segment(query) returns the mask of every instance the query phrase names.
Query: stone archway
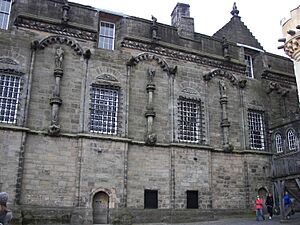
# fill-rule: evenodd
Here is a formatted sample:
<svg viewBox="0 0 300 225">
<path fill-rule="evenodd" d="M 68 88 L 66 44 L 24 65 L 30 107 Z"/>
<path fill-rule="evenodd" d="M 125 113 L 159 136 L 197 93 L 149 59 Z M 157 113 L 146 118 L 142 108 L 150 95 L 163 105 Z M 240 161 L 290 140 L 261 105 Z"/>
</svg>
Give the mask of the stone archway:
<svg viewBox="0 0 300 225">
<path fill-rule="evenodd" d="M 109 207 L 109 196 L 106 192 L 102 191 L 99 191 L 94 195 L 92 204 L 93 212 L 93 224 L 106 224 L 108 223 Z"/>
</svg>

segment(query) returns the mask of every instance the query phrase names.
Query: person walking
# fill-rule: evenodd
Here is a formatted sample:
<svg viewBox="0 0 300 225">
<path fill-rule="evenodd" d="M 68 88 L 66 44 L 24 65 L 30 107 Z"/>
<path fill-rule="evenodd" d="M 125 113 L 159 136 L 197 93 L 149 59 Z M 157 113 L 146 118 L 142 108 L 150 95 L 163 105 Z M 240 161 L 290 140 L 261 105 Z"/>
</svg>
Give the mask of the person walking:
<svg viewBox="0 0 300 225">
<path fill-rule="evenodd" d="M 291 203 L 292 203 L 290 198 L 287 191 L 286 193 L 285 191 L 285 194 L 283 198 L 284 205 L 284 209 L 287 210 L 290 206 L 291 208 Z M 287 219 L 291 219 L 290 218 L 291 213 L 288 213 L 286 217 Z"/>
<path fill-rule="evenodd" d="M 10 225 L 10 222 L 12 218 L 12 211 L 7 208 L 8 194 L 5 192 L 0 192 L 0 224 L 5 225 Z"/>
<path fill-rule="evenodd" d="M 266 205 L 269 216 L 270 221 L 271 220 L 273 216 L 273 207 L 274 203 L 273 201 L 273 197 L 271 193 L 268 193 L 266 198 L 265 205 Z"/>
<path fill-rule="evenodd" d="M 265 219 L 265 218 L 263 214 L 263 199 L 259 197 L 261 196 L 257 196 L 256 200 L 255 201 L 256 217 L 256 221 L 259 221 L 259 219 L 261 216 L 264 221 Z"/>
</svg>

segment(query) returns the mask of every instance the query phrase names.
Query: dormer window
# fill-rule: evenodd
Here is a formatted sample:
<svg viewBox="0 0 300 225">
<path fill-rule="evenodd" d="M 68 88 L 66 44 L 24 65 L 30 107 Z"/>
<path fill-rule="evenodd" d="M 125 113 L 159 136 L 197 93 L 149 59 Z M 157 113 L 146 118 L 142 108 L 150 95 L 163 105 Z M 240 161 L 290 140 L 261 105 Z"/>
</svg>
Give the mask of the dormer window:
<svg viewBox="0 0 300 225">
<path fill-rule="evenodd" d="M 0 0 L 0 29 L 8 29 L 9 19 L 10 12 L 11 10 L 11 2 L 13 1 L 9 0 Z"/>
<path fill-rule="evenodd" d="M 246 66 L 246 70 L 245 72 L 247 77 L 252 78 L 253 78 L 253 70 L 252 57 L 249 55 L 245 54 L 244 58 Z"/>
<path fill-rule="evenodd" d="M 98 47 L 101 48 L 111 50 L 115 49 L 114 48 L 115 30 L 115 24 L 113 23 L 102 21 L 100 21 L 100 25 L 99 40 Z"/>
</svg>

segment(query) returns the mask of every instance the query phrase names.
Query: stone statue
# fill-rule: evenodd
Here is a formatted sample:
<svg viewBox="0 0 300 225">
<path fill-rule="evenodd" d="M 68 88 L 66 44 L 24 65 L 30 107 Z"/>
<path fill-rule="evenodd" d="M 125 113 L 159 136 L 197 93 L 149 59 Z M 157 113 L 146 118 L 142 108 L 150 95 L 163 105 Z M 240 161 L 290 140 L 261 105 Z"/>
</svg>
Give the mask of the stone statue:
<svg viewBox="0 0 300 225">
<path fill-rule="evenodd" d="M 148 69 L 148 71 L 149 83 L 153 83 L 153 81 L 155 74 L 155 70 L 153 69 Z"/>
<path fill-rule="evenodd" d="M 226 86 L 224 81 L 220 81 L 219 84 L 220 89 L 220 93 L 221 97 L 226 96 Z"/>
<path fill-rule="evenodd" d="M 157 18 L 152 15 L 151 14 L 152 23 L 153 27 L 155 24 L 156 26 Z"/>
<path fill-rule="evenodd" d="M 60 47 L 56 49 L 55 60 L 55 67 L 61 69 L 62 69 L 62 64 L 64 56 L 64 50 Z"/>
</svg>

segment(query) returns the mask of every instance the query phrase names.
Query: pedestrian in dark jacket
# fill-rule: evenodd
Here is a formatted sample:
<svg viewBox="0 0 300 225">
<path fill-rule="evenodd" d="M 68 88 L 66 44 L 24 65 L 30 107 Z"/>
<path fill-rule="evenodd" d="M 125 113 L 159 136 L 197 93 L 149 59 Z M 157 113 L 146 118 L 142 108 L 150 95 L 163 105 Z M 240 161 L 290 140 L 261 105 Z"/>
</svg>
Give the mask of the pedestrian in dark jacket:
<svg viewBox="0 0 300 225">
<path fill-rule="evenodd" d="M 273 207 L 274 203 L 273 201 L 273 197 L 271 193 L 268 193 L 266 198 L 265 205 L 266 205 L 269 216 L 270 221 L 271 220 L 273 216 Z"/>
<path fill-rule="evenodd" d="M 9 225 L 12 218 L 12 212 L 7 208 L 8 194 L 5 192 L 0 192 L 0 224 L 7 225 Z"/>
</svg>

